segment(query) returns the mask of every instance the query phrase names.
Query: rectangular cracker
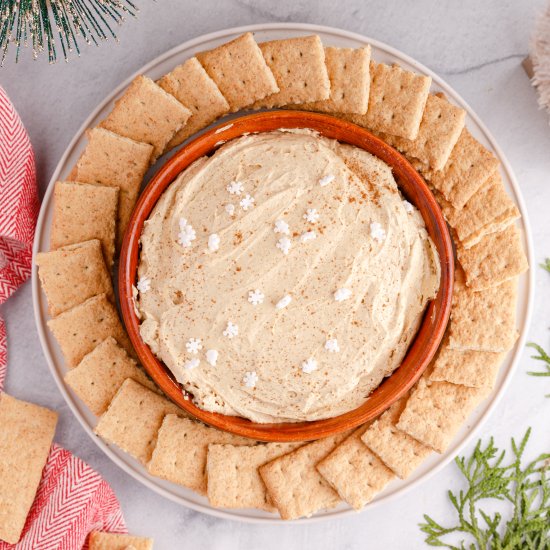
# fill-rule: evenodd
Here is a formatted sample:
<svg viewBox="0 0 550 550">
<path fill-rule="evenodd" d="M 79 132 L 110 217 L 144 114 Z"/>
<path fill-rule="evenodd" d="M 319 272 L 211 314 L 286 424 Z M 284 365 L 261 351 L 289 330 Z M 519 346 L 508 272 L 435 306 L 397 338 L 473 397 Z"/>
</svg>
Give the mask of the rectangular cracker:
<svg viewBox="0 0 550 550">
<path fill-rule="evenodd" d="M 481 290 L 498 285 L 503 282 L 516 277 L 528 269 L 528 264 L 522 244 L 519 229 L 513 224 L 500 232 L 487 235 L 476 244 L 467 250 L 458 245 L 457 250 L 457 257 L 465 274 L 467 286 L 475 290 Z"/>
<path fill-rule="evenodd" d="M 308 517 L 320 510 L 334 508 L 340 501 L 340 497 L 323 478 L 315 468 L 316 464 L 328 455 L 350 433 L 346 433 L 321 439 L 307 444 L 260 467 L 259 472 L 266 487 L 269 496 L 283 519 L 297 519 L 301 517 Z"/>
<path fill-rule="evenodd" d="M 85 356 L 79 364 L 65 375 L 64 380 L 93 413 L 98 416 L 105 412 L 120 387 L 126 379 L 130 378 L 152 390 L 157 391 L 156 385 L 150 380 L 146 374 L 118 343 L 114 338 L 109 336 L 93 350 Z"/>
<path fill-rule="evenodd" d="M 469 350 L 464 351 L 453 349 L 449 347 L 448 339 L 446 339 L 440 348 L 437 356 L 433 363 L 429 380 L 441 382 L 445 381 L 470 387 L 487 388 L 492 388 L 505 355 L 504 353 L 496 352 L 473 351 Z"/>
<path fill-rule="evenodd" d="M 36 254 L 35 259 L 41 284 L 47 299 L 50 316 L 55 316 L 83 302 L 89 298 L 102 293 L 106 294 L 110 300 L 114 302 L 114 295 L 110 275 L 105 263 L 100 242 L 96 239 L 60 248 L 54 251 L 40 253 Z"/>
<path fill-rule="evenodd" d="M 367 113 L 370 84 L 370 68 L 371 49 L 368 45 L 362 48 L 347 48 L 325 47 L 325 62 L 330 82 L 330 94 L 328 99 L 294 106 L 292 108 L 330 113 L 363 114 Z"/>
<path fill-rule="evenodd" d="M 35 496 L 50 449 L 57 421 L 57 414 L 45 408 L 13 398 L 5 393 L 1 393 L 0 399 L 0 539 L 15 545 L 19 540 Z"/>
<path fill-rule="evenodd" d="M 462 247 L 467 249 L 480 242 L 484 236 L 504 230 L 521 216 L 519 210 L 505 190 L 500 173 L 496 171 L 489 179 L 487 183 L 473 195 L 463 208 L 454 216 L 453 223 L 458 238 Z"/>
<path fill-rule="evenodd" d="M 254 108 L 266 108 L 279 107 L 291 104 L 298 104 L 328 99 L 330 94 L 330 83 L 325 62 L 325 54 L 321 40 L 318 35 L 314 35 L 259 43 L 259 46 L 265 59 L 275 78 L 279 91 L 255 102 Z"/>
<path fill-rule="evenodd" d="M 362 442 L 361 438 L 366 428 L 362 427 L 347 438 L 329 455 L 317 464 L 317 469 L 329 484 L 338 492 L 339 496 L 355 509 L 360 510 L 395 477 L 394 473 Z"/>
<path fill-rule="evenodd" d="M 222 508 L 254 508 L 269 511 L 275 511 L 274 506 L 268 496 L 266 488 L 258 471 L 261 466 L 296 449 L 302 443 L 266 443 L 253 446 L 241 446 L 212 444 L 208 445 L 207 466 L 207 492 L 210 504 L 215 507 Z"/>
<path fill-rule="evenodd" d="M 183 486 L 202 494 L 206 494 L 207 481 L 206 476 L 206 467 L 208 444 L 252 445 L 253 440 L 234 435 L 186 418 L 180 418 L 170 413 L 165 418 L 159 431 L 156 445 L 147 467 L 150 474 Z"/>
<path fill-rule="evenodd" d="M 158 81 L 158 85 L 173 96 L 190 110 L 192 114 L 184 127 L 177 132 L 167 145 L 168 150 L 178 146 L 195 133 L 229 112 L 230 106 L 216 84 L 201 65 L 197 58 L 193 57 L 178 66 Z"/>
<path fill-rule="evenodd" d="M 196 57 L 216 84 L 227 101 L 232 112 L 238 111 L 269 95 L 279 91 L 278 87 L 273 74 L 266 63 L 261 51 L 252 34 L 248 32 L 227 43 L 209 51 L 198 53 Z"/>
<path fill-rule="evenodd" d="M 492 152 L 488 150 L 471 135 L 467 128 L 463 129 L 454 147 L 445 166 L 442 170 L 433 173 L 428 177 L 432 186 L 440 192 L 459 211 L 482 186 L 498 169 L 499 161 Z"/>
<path fill-rule="evenodd" d="M 91 531 L 88 541 L 89 550 L 126 550 L 130 549 L 135 550 L 153 550 L 153 538 L 138 537 L 126 534 L 119 534 L 95 531 Z"/>
<path fill-rule="evenodd" d="M 494 287 L 481 291 L 475 291 L 464 284 L 464 277 L 461 271 L 457 270 L 455 277 L 449 334 L 449 345 L 450 349 L 495 352 L 506 352 L 512 348 L 517 338 L 516 321 L 517 279 L 512 279 Z"/>
<path fill-rule="evenodd" d="M 142 182 L 150 164 L 153 151 L 153 146 L 148 143 L 139 142 L 116 134 L 103 128 L 98 127 L 90 129 L 86 132 L 88 143 L 69 177 L 73 181 L 80 183 L 99 184 L 119 188 L 119 198 L 117 222 L 117 243 L 119 248 L 132 211 L 137 200 Z"/>
<path fill-rule="evenodd" d="M 110 114 L 100 123 L 101 127 L 139 142 L 149 143 L 153 146 L 152 163 L 164 152 L 168 143 L 176 133 L 183 127 L 187 120 L 191 116 L 191 112 L 174 97 L 164 90 L 148 77 L 139 74 L 132 82 L 121 97 L 117 100 Z"/>
<path fill-rule="evenodd" d="M 53 218 L 50 236 L 50 247 L 54 249 L 94 239 L 100 240 L 107 267 L 112 270 L 115 251 L 115 236 L 119 194 L 119 188 L 113 187 L 57 181 L 54 188 L 54 203 Z"/>
<path fill-rule="evenodd" d="M 166 415 L 171 414 L 186 416 L 185 412 L 169 400 L 132 379 L 126 379 L 111 402 L 107 410 L 100 418 L 94 432 L 110 444 L 114 444 L 135 458 L 143 464 L 147 464 L 150 459 L 155 446 L 158 432 Z"/>
<path fill-rule="evenodd" d="M 466 114 L 464 110 L 452 104 L 444 98 L 436 94 L 429 94 L 420 124 L 418 134 L 415 139 L 411 140 L 400 137 L 390 136 L 384 133 L 381 137 L 408 157 L 413 157 L 435 171 L 441 170 L 445 165 L 463 129 Z"/>
<path fill-rule="evenodd" d="M 428 382 L 423 378 L 421 378 L 408 400 L 396 426 L 400 431 L 404 432 L 418 441 L 440 453 L 445 451 L 464 422 L 474 409 L 487 395 L 487 389 L 474 388 L 443 382 Z"/>
<path fill-rule="evenodd" d="M 381 459 L 386 466 L 402 479 L 406 479 L 431 454 L 432 450 L 396 428 L 398 420 L 406 405 L 407 396 L 396 402 L 371 425 L 362 436 L 363 443 Z"/>
<path fill-rule="evenodd" d="M 54 318 L 48 321 L 48 326 L 59 343 L 68 367 L 76 367 L 84 357 L 110 335 L 134 358 L 135 352 L 125 331 L 119 319 L 117 311 L 104 293 L 91 298 Z"/>
</svg>

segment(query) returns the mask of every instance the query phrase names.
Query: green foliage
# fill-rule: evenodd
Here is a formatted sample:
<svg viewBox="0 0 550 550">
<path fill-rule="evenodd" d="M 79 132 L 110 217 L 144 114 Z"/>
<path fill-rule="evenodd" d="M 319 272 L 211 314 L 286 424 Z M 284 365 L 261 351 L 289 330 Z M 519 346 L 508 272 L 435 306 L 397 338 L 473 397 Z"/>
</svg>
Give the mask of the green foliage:
<svg viewBox="0 0 550 550">
<path fill-rule="evenodd" d="M 510 550 L 514 549 L 539 550 L 550 550 L 550 454 L 542 454 L 532 462 L 522 465 L 522 459 L 530 434 L 530 428 L 518 445 L 513 438 L 511 442 L 514 460 L 505 465 L 505 452 L 498 449 L 491 438 L 486 448 L 479 440 L 470 458 L 456 457 L 455 462 L 467 482 L 467 490 L 460 490 L 458 494 L 449 491 L 448 496 L 457 516 L 454 525 L 443 526 L 430 516 L 424 515 L 425 523 L 420 524 L 421 529 L 427 536 L 425 540 L 429 545 L 459 550 Z M 488 499 L 500 501 L 509 513 L 491 512 L 483 510 L 484 501 Z M 460 538 L 459 546 L 453 546 L 448 539 Z"/>
<path fill-rule="evenodd" d="M 135 16 L 137 9 L 131 0 L 0 0 L 0 50 L 2 51 L 1 64 L 4 63 L 10 44 L 14 44 L 16 51 L 15 57 L 18 61 L 21 46 L 31 45 L 34 58 L 46 48 L 50 64 L 57 60 L 55 35 L 57 35 L 66 61 L 73 50 L 79 55 L 80 51 L 78 40 L 83 40 L 88 44 L 99 44 L 98 40 L 105 40 L 111 37 L 116 40 L 116 36 L 110 25 L 123 23 L 125 15 Z"/>
<path fill-rule="evenodd" d="M 544 263 L 539 264 L 540 266 L 541 267 L 550 273 L 550 258 L 546 258 Z"/>
</svg>

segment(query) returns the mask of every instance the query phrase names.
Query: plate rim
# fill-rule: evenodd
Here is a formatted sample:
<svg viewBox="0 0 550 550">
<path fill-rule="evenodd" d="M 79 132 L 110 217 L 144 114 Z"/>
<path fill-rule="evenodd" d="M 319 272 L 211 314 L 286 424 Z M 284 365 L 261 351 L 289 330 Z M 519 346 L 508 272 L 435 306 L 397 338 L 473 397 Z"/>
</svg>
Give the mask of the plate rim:
<svg viewBox="0 0 550 550">
<path fill-rule="evenodd" d="M 85 431 L 104 453 L 123 471 L 148 488 L 176 503 L 219 518 L 255 524 L 307 524 L 358 514 L 355 510 L 348 508 L 331 510 L 324 514 L 290 521 L 275 517 L 240 515 L 238 511 L 227 511 L 187 500 L 184 496 L 176 495 L 152 480 L 146 472 L 140 472 L 122 460 L 107 444 L 97 437 L 68 392 L 62 378 L 58 373 L 47 341 L 45 323 L 42 318 L 40 309 L 41 293 L 34 257 L 38 251 L 44 222 L 50 202 L 54 184 L 78 141 L 103 108 L 116 98 L 138 74 L 144 74 L 172 56 L 205 42 L 233 36 L 247 32 L 287 31 L 321 33 L 368 44 L 411 65 L 418 71 L 432 77 L 433 81 L 466 110 L 467 114 L 474 122 L 490 144 L 507 174 L 522 216 L 524 230 L 522 235 L 530 268 L 526 275 L 527 295 L 524 320 L 511 362 L 498 391 L 487 405 L 485 410 L 460 441 L 453 447 L 447 450 L 447 456 L 420 477 L 404 486 L 367 504 L 362 511 L 368 510 L 383 503 L 390 502 L 426 481 L 447 466 L 464 447 L 469 444 L 501 400 L 519 363 L 531 321 L 534 297 L 534 249 L 527 209 L 516 177 L 507 158 L 492 134 L 469 104 L 443 79 L 424 65 L 399 50 L 380 41 L 361 34 L 334 27 L 307 23 L 262 23 L 228 28 L 201 35 L 181 43 L 158 56 L 139 68 L 104 97 L 83 122 L 74 135 L 57 164 L 43 196 L 33 244 L 32 293 L 34 318 L 42 350 L 51 373 L 66 403 Z"/>
</svg>

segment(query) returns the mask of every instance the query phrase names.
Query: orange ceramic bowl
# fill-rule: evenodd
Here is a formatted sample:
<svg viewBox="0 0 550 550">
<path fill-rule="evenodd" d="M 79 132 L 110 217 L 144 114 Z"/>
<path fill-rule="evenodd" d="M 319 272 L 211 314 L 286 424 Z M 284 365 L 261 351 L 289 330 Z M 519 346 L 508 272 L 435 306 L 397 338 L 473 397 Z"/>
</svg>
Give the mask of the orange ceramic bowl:
<svg viewBox="0 0 550 550">
<path fill-rule="evenodd" d="M 186 411 L 209 425 L 250 438 L 267 441 L 292 441 L 311 440 L 332 435 L 358 426 L 377 417 L 408 391 L 419 378 L 437 351 L 448 322 L 451 307 L 454 267 L 452 240 L 440 209 L 422 178 L 401 154 L 365 129 L 351 123 L 330 116 L 300 111 L 271 111 L 238 118 L 210 130 L 185 146 L 160 168 L 140 197 L 132 215 L 122 246 L 119 271 L 119 289 L 122 314 L 128 333 L 144 368 L 168 397 Z M 139 330 L 139 321 L 134 310 L 132 286 L 136 284 L 140 249 L 139 241 L 144 224 L 161 195 L 183 170 L 200 157 L 214 153 L 219 144 L 249 133 L 265 132 L 282 128 L 310 128 L 327 137 L 362 148 L 381 159 L 391 167 L 402 194 L 418 208 L 424 219 L 428 232 L 438 251 L 441 265 L 441 280 L 438 294 L 428 305 L 421 325 L 401 365 L 375 389 L 364 404 L 352 411 L 332 418 L 307 422 L 262 424 L 252 422 L 243 418 L 204 411 L 185 398 L 182 389 L 166 366 L 158 360 L 141 338 Z"/>
</svg>

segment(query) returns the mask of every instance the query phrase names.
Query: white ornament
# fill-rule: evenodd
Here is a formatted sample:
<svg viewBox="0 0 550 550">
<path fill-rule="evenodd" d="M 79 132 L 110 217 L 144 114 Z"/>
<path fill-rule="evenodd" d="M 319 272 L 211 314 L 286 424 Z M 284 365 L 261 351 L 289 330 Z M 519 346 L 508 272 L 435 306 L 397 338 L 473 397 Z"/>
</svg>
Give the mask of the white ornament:
<svg viewBox="0 0 550 550">
<path fill-rule="evenodd" d="M 346 288 L 339 288 L 334 294 L 334 299 L 338 302 L 340 302 L 349 298 L 350 298 L 352 293 L 350 289 Z"/>
<path fill-rule="evenodd" d="M 316 233 L 313 231 L 309 231 L 302 233 L 300 237 L 300 242 L 305 243 L 303 242 L 307 242 L 316 238 Z"/>
<path fill-rule="evenodd" d="M 193 358 L 185 363 L 184 366 L 185 369 L 190 370 L 194 369 L 198 367 L 200 363 L 200 360 L 197 358 Z"/>
<path fill-rule="evenodd" d="M 238 325 L 234 324 L 230 321 L 229 322 L 228 320 L 226 329 L 223 331 L 223 335 L 230 339 L 238 335 L 239 329 L 238 330 Z"/>
<path fill-rule="evenodd" d="M 137 289 L 140 293 L 144 293 L 150 290 L 151 285 L 151 281 L 150 278 L 146 277 L 141 277 L 138 282 L 137 285 Z"/>
<path fill-rule="evenodd" d="M 405 200 L 403 200 L 403 205 L 405 209 L 406 212 L 410 214 L 411 213 L 414 211 L 414 207 L 409 201 Z"/>
<path fill-rule="evenodd" d="M 189 353 L 196 354 L 202 349 L 202 344 L 200 339 L 192 338 L 190 338 L 186 344 L 186 348 Z"/>
<path fill-rule="evenodd" d="M 247 195 L 242 199 L 241 199 L 239 203 L 242 209 L 245 211 L 254 206 L 255 201 L 253 197 L 249 195 Z"/>
<path fill-rule="evenodd" d="M 218 350 L 213 349 L 209 349 L 206 353 L 206 359 L 208 363 L 212 366 L 216 366 L 217 361 L 219 354 Z"/>
<path fill-rule="evenodd" d="M 232 182 L 226 186 L 226 190 L 232 195 L 240 195 L 243 191 L 244 188 L 242 183 L 238 181 L 234 181 Z"/>
<path fill-rule="evenodd" d="M 318 221 L 320 216 L 319 215 L 316 209 L 309 208 L 303 216 L 304 219 L 308 222 L 314 224 Z"/>
<path fill-rule="evenodd" d="M 380 223 L 376 222 L 372 222 L 370 225 L 370 234 L 372 238 L 378 242 L 383 242 L 386 238 L 386 232 L 383 228 Z"/>
<path fill-rule="evenodd" d="M 292 299 L 290 295 L 286 295 L 278 301 L 276 305 L 276 309 L 282 309 L 288 306 L 290 303 Z"/>
<path fill-rule="evenodd" d="M 338 344 L 337 339 L 328 339 L 325 344 L 325 349 L 331 353 L 336 353 L 340 351 L 339 345 Z"/>
<path fill-rule="evenodd" d="M 196 237 L 196 233 L 193 227 L 189 224 L 185 218 L 180 218 L 179 222 L 180 232 L 178 235 L 178 243 L 184 247 L 190 247 L 192 242 Z"/>
<path fill-rule="evenodd" d="M 218 250 L 220 245 L 220 238 L 218 234 L 214 233 L 209 236 L 208 243 L 208 247 L 211 252 L 214 252 Z"/>
<path fill-rule="evenodd" d="M 258 305 L 263 303 L 264 299 L 264 294 L 259 290 L 257 289 L 253 291 L 249 291 L 248 296 L 248 301 L 254 306 Z"/>
<path fill-rule="evenodd" d="M 333 182 L 335 179 L 335 175 L 331 174 L 328 174 L 324 176 L 319 180 L 319 185 L 322 187 L 326 186 Z"/>
<path fill-rule="evenodd" d="M 286 256 L 288 254 L 291 247 L 291 240 L 287 237 L 285 236 L 278 240 L 278 241 L 276 245 Z"/>
<path fill-rule="evenodd" d="M 243 378 L 243 383 L 244 383 L 246 387 L 253 388 L 255 387 L 258 380 L 258 376 L 256 372 L 252 371 L 253 372 L 246 372 L 244 377 Z"/>
<path fill-rule="evenodd" d="M 313 358 L 308 358 L 306 361 L 302 362 L 301 368 L 304 373 L 309 374 L 316 370 L 318 366 L 318 365 L 317 361 Z"/>
<path fill-rule="evenodd" d="M 281 219 L 280 219 L 275 222 L 274 229 L 274 233 L 279 233 L 287 235 L 290 233 L 288 223 Z"/>
<path fill-rule="evenodd" d="M 229 203 L 225 205 L 225 209 L 226 213 L 230 216 L 234 216 L 235 212 L 235 207 L 234 205 Z"/>
</svg>

